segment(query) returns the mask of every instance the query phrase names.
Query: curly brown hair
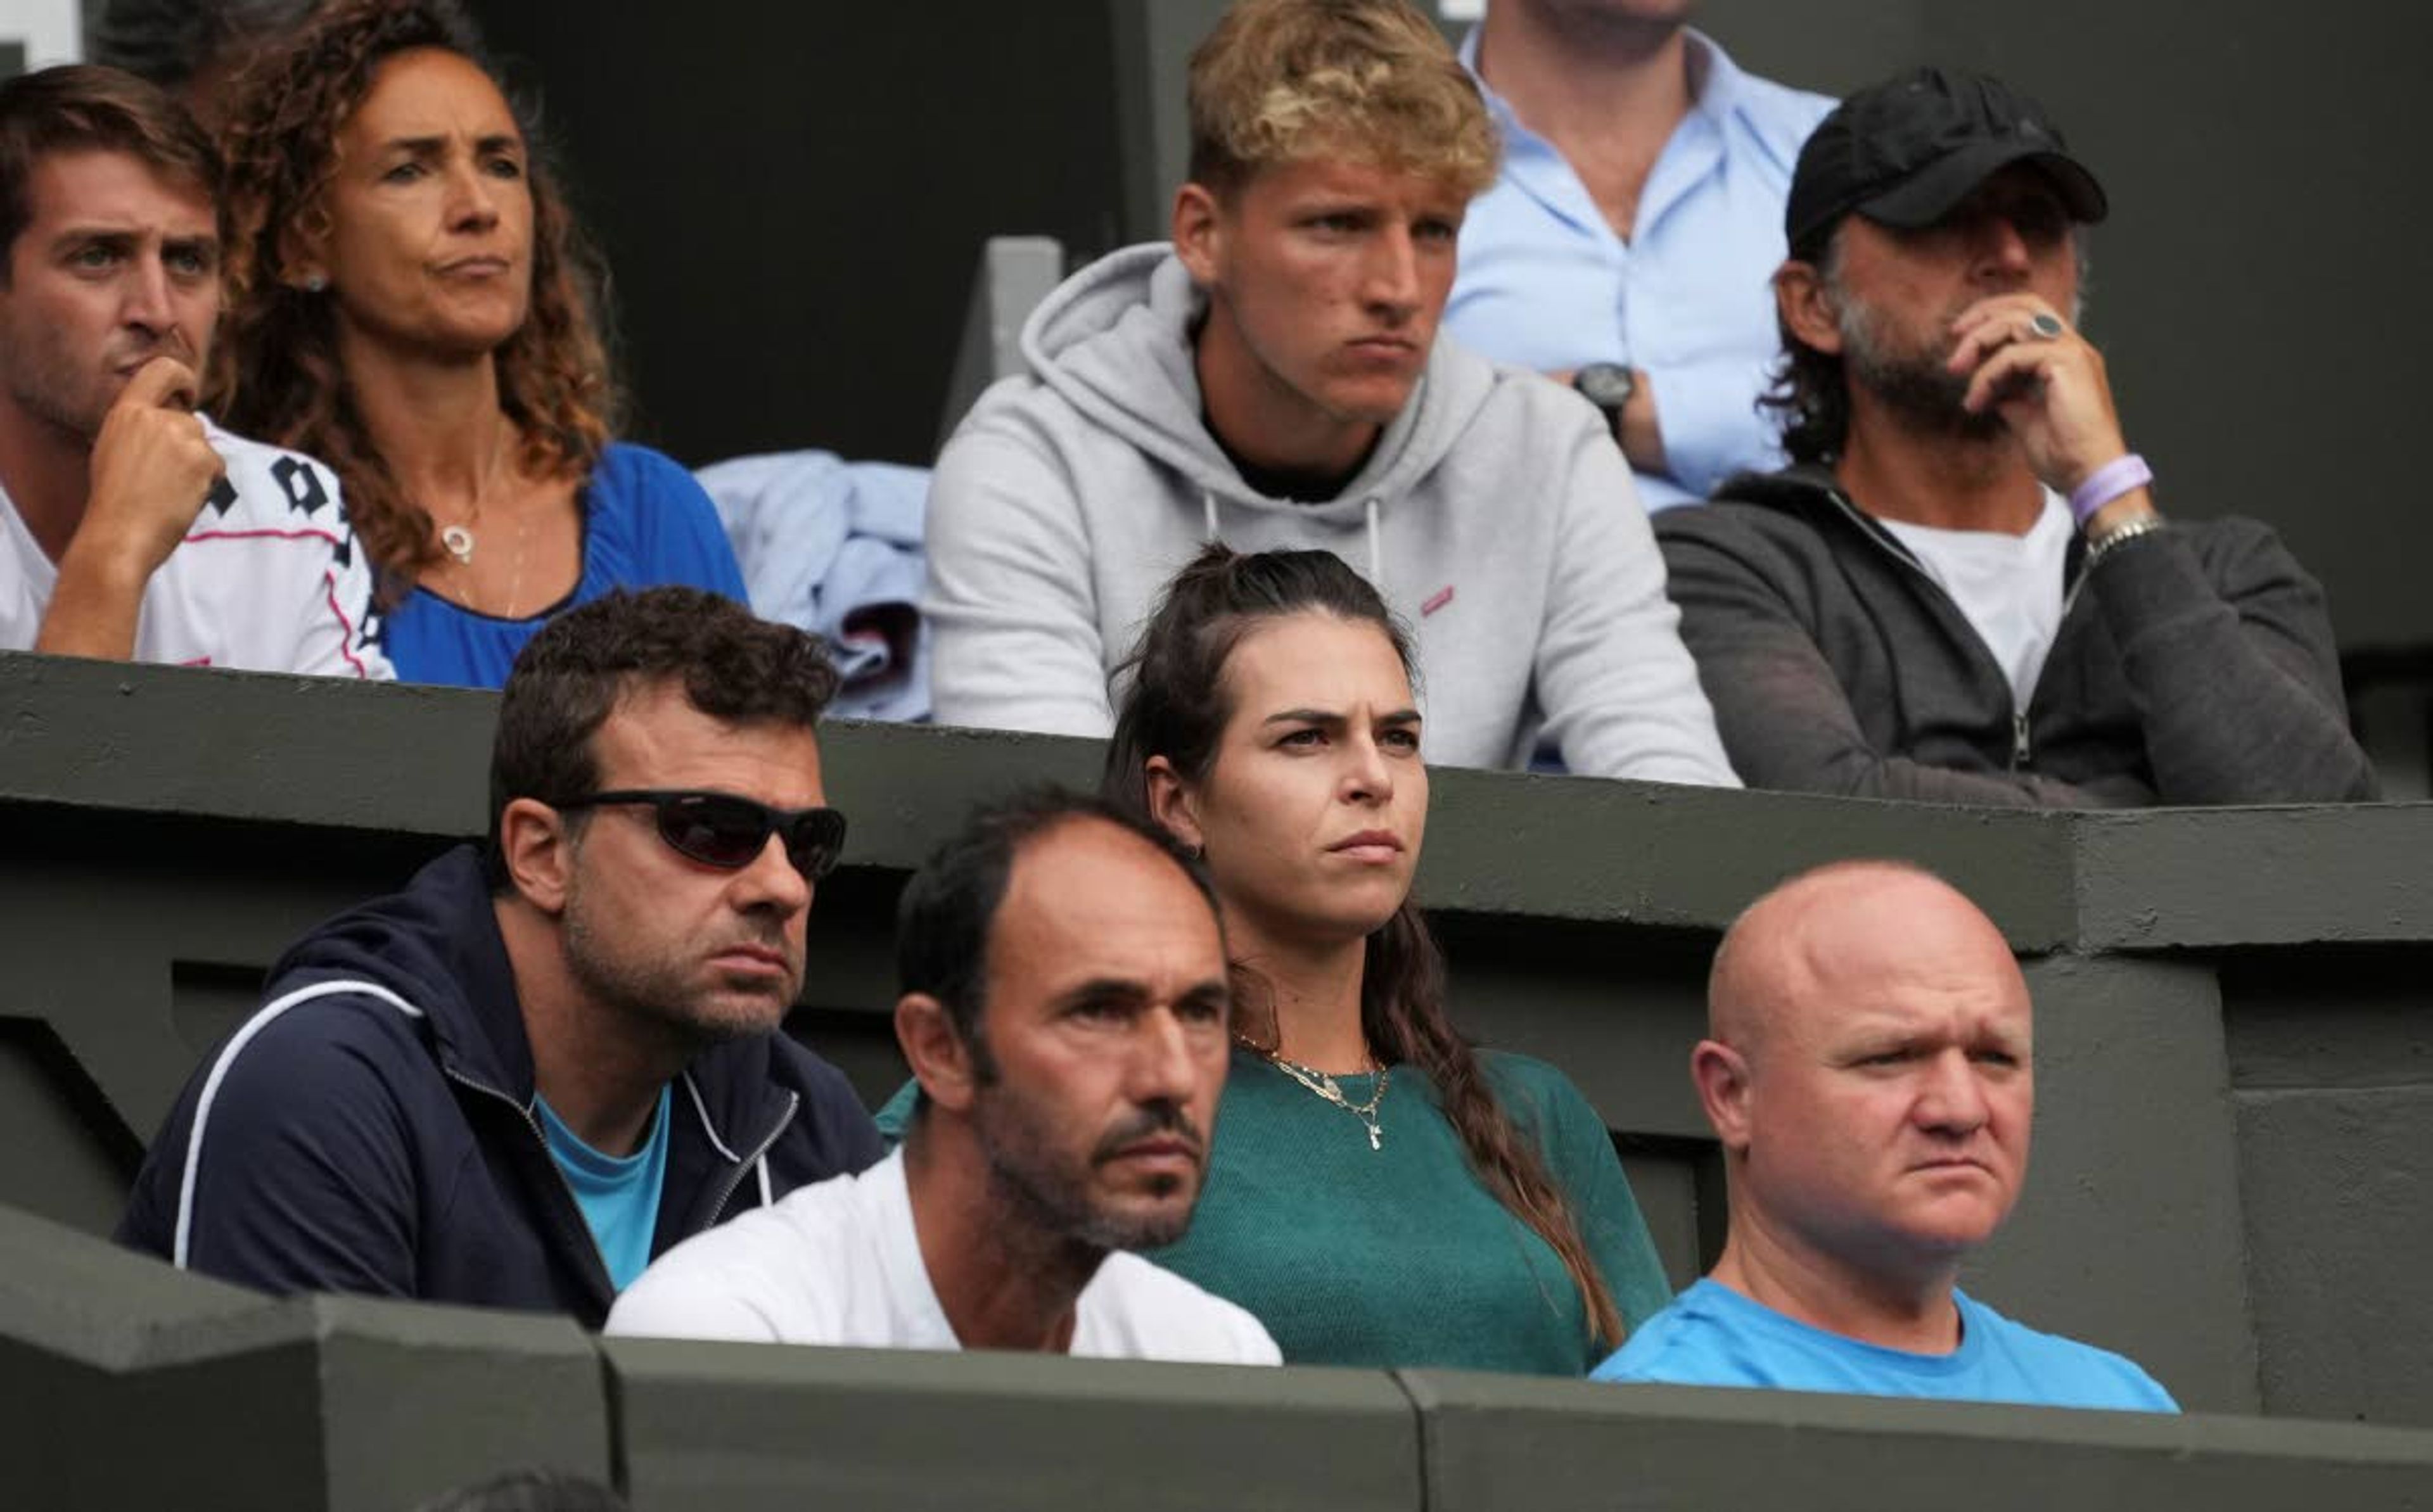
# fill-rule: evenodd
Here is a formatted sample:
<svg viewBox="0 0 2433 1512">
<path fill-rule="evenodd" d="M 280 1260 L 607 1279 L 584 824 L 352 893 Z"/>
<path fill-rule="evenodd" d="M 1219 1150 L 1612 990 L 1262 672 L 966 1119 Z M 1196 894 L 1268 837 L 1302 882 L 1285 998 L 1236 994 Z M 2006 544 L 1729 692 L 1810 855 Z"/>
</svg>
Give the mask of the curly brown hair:
<svg viewBox="0 0 2433 1512">
<path fill-rule="evenodd" d="M 519 653 L 502 691 L 491 757 L 488 864 L 494 887 L 505 885 L 499 845 L 502 813 L 510 801 L 529 797 L 554 806 L 570 805 L 599 788 L 599 762 L 594 739 L 621 699 L 656 683 L 678 686 L 694 710 L 729 725 L 812 729 L 837 691 L 838 677 L 819 637 L 757 616 L 720 594 L 687 586 L 664 586 L 636 591 L 620 589 L 549 620 Z"/>
<path fill-rule="evenodd" d="M 369 92 L 380 64 L 408 49 L 437 48 L 462 56 L 502 82 L 453 0 L 339 0 L 244 71 L 221 142 L 231 235 L 226 260 L 226 310 L 206 383 L 205 403 L 221 422 L 238 433 L 314 454 L 333 467 L 343 484 L 352 523 L 381 580 L 383 602 L 395 603 L 441 554 L 431 514 L 401 492 L 357 410 L 339 355 L 331 300 L 290 283 L 286 261 L 291 233 L 325 231 L 339 130 Z M 596 308 L 604 272 L 573 221 L 525 110 L 514 108 L 525 142 L 534 219 L 531 299 L 525 322 L 495 353 L 502 408 L 519 432 L 519 465 L 532 475 L 587 481 L 610 435 L 620 403 Z"/>
</svg>

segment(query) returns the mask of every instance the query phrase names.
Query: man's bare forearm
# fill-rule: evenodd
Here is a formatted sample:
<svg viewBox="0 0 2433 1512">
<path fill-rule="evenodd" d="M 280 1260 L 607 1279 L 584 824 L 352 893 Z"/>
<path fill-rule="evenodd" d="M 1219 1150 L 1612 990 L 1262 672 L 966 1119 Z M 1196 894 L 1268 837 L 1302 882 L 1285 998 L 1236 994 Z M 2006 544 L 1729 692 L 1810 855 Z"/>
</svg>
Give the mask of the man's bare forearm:
<svg viewBox="0 0 2433 1512">
<path fill-rule="evenodd" d="M 87 561 L 72 547 L 60 565 L 59 579 L 33 649 L 51 654 L 125 660 L 133 655 L 139 614 L 149 574 L 124 561 Z"/>
</svg>

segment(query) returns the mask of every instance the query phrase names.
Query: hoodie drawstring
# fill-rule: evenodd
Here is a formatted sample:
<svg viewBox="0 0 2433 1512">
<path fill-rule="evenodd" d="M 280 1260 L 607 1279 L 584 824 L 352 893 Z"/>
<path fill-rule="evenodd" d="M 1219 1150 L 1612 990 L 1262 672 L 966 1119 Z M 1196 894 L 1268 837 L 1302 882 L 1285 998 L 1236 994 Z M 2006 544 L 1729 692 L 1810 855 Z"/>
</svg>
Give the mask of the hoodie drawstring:
<svg viewBox="0 0 2433 1512">
<path fill-rule="evenodd" d="M 1380 500 L 1371 494 L 1364 500 L 1368 555 L 1368 578 L 1380 593 L 1384 591 Z M 1212 543 L 1220 541 L 1217 502 L 1213 491 L 1202 489 L 1205 540 Z"/>
</svg>

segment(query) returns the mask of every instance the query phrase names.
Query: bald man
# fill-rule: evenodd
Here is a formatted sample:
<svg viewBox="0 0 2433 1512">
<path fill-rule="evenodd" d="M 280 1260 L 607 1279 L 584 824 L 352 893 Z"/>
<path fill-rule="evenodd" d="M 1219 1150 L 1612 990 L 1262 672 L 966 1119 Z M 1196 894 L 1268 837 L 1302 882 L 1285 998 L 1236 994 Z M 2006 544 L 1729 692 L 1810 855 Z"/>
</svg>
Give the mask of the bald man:
<svg viewBox="0 0 2433 1512">
<path fill-rule="evenodd" d="M 1999 930 L 1969 900 L 1937 877 L 1899 862 L 1838 863 L 1799 875 L 1759 900 L 1727 931 L 1710 976 L 1710 1036 L 1694 1048 L 1691 1072 L 1725 1152 L 1729 1179 L 1729 1236 L 1719 1263 L 1593 1373 L 1595 1380 L 1741 1386 L 2176 1412 L 2166 1389 L 2126 1358 L 2012 1322 L 1957 1288 L 1959 1266 L 2008 1216 L 2026 1171 L 2033 1094 L 2032 1006 L 2025 981 Z"/>
</svg>

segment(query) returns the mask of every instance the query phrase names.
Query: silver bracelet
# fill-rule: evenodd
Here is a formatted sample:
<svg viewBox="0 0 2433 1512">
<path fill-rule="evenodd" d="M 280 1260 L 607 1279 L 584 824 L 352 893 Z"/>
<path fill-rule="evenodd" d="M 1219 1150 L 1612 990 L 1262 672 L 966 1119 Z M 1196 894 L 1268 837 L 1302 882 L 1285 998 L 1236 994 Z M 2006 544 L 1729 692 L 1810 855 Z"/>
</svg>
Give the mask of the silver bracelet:
<svg viewBox="0 0 2433 1512">
<path fill-rule="evenodd" d="M 2162 531 L 2168 522 L 2158 514 L 2145 514 L 2104 533 L 2100 538 L 2090 542 L 2084 565 L 2084 569 L 2090 569 L 2126 542 Z"/>
</svg>

